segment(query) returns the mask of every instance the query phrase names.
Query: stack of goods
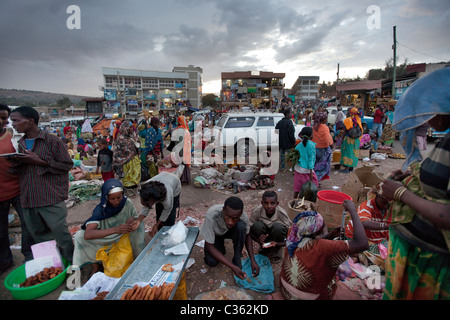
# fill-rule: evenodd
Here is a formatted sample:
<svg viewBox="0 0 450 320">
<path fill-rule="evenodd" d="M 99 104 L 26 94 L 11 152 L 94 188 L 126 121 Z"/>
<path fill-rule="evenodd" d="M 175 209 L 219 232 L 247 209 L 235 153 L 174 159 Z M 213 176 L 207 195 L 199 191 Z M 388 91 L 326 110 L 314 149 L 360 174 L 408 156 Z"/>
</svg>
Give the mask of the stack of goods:
<svg viewBox="0 0 450 320">
<path fill-rule="evenodd" d="M 136 285 L 135 284 L 133 288 L 127 289 L 121 297 L 121 300 L 168 300 L 173 289 L 174 289 L 175 285 L 174 283 L 165 283 L 160 286 L 153 286 L 147 285 L 143 287 Z"/>
<path fill-rule="evenodd" d="M 20 287 L 28 287 L 43 283 L 49 280 L 54 278 L 64 271 L 61 267 L 51 267 L 49 268 L 44 268 L 44 270 L 38 273 L 33 276 L 28 277 L 24 282 L 20 284 Z"/>
</svg>

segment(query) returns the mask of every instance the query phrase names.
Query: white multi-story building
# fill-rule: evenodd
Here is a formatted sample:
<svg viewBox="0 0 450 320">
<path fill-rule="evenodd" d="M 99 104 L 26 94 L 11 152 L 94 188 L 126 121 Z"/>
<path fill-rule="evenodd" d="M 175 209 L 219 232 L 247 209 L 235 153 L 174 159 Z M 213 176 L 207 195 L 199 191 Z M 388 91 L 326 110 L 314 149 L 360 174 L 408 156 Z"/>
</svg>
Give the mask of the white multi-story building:
<svg viewBox="0 0 450 320">
<path fill-rule="evenodd" d="M 171 72 L 152 71 L 146 70 L 102 67 L 102 72 L 104 80 L 104 97 L 106 101 L 106 108 L 105 113 L 120 113 L 132 117 L 145 110 L 150 111 L 172 111 L 185 110 L 189 107 L 196 109 L 200 108 L 201 98 L 201 69 L 190 66 L 186 68 L 177 67 Z M 195 73 L 197 77 L 198 81 L 191 81 L 191 73 Z"/>
<path fill-rule="evenodd" d="M 188 73 L 189 77 L 187 88 L 187 97 L 192 107 L 198 109 L 201 107 L 202 87 L 202 75 L 203 71 L 202 68 L 193 66 L 192 64 L 187 67 L 174 67 L 173 72 L 178 73 Z"/>
<path fill-rule="evenodd" d="M 291 90 L 291 95 L 294 95 L 296 100 L 314 100 L 318 98 L 319 94 L 319 76 L 299 76 L 297 80 L 293 86 Z"/>
</svg>

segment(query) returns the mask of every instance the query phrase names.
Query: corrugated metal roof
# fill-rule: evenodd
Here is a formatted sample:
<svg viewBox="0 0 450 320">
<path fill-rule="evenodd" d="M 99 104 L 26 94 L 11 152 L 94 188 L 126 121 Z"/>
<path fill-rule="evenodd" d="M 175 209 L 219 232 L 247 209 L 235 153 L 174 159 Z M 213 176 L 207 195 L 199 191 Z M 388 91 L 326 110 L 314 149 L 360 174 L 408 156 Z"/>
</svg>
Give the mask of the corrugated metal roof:
<svg viewBox="0 0 450 320">
<path fill-rule="evenodd" d="M 285 73 L 278 73 L 262 71 L 258 72 L 246 71 L 238 71 L 236 72 L 223 72 L 221 73 L 222 79 L 246 79 L 255 78 L 259 79 L 264 78 L 283 78 L 285 77 Z"/>
<path fill-rule="evenodd" d="M 355 91 L 368 91 L 377 89 L 381 89 L 381 84 L 382 80 L 365 80 L 361 81 L 358 81 L 342 83 L 336 85 L 336 90 L 341 92 L 346 91 L 344 92 Z"/>
</svg>

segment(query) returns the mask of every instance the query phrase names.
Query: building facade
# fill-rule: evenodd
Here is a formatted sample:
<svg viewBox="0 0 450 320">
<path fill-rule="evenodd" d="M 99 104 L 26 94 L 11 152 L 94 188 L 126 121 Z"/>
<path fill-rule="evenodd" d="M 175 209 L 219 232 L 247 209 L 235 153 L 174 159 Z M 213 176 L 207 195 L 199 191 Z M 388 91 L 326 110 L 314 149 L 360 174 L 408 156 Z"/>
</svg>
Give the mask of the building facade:
<svg viewBox="0 0 450 320">
<path fill-rule="evenodd" d="M 279 103 L 283 97 L 284 80 L 285 74 L 283 73 L 278 73 L 258 71 L 245 71 L 243 72 L 222 72 L 221 75 L 222 84 L 221 93 L 221 98 L 223 106 L 234 106 L 238 107 L 247 106 L 252 106 L 256 108 L 261 107 L 270 108 Z"/>
<path fill-rule="evenodd" d="M 197 98 L 201 93 L 197 81 L 193 87 L 195 81 L 190 81 L 191 73 L 190 66 L 184 70 L 169 72 L 151 71 L 146 70 L 114 68 L 103 67 L 102 70 L 104 81 L 104 85 L 103 89 L 106 102 L 105 113 L 119 113 L 131 117 L 137 116 L 140 112 L 169 111 L 167 112 L 184 111 L 189 107 L 199 109 L 201 100 Z M 201 69 L 192 66 L 192 73 L 195 73 L 201 85 Z M 190 96 L 195 97 L 191 102 Z"/>
<path fill-rule="evenodd" d="M 202 75 L 203 71 L 202 68 L 193 66 L 192 64 L 187 67 L 174 67 L 173 70 L 174 73 L 187 73 L 189 76 L 187 88 L 187 96 L 188 100 L 192 107 L 192 108 L 199 109 L 201 108 L 202 88 Z"/>
<path fill-rule="evenodd" d="M 292 88 L 290 94 L 294 96 L 296 101 L 300 100 L 315 100 L 319 98 L 319 76 L 299 76 Z"/>
</svg>

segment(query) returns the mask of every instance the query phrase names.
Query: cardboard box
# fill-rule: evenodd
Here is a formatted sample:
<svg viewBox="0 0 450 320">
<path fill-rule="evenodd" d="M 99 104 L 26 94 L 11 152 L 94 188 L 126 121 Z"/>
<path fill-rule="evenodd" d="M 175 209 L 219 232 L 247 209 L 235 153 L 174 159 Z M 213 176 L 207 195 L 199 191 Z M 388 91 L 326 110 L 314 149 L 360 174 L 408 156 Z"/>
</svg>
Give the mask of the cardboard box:
<svg viewBox="0 0 450 320">
<path fill-rule="evenodd" d="M 370 149 L 360 149 L 359 152 L 359 160 L 361 160 L 367 157 L 368 158 L 370 158 Z"/>
<path fill-rule="evenodd" d="M 379 174 L 372 171 L 376 168 L 371 166 L 364 167 L 356 168 L 353 172 L 348 175 L 348 179 L 346 183 L 342 186 L 341 191 L 351 196 L 353 200 L 357 206 L 363 202 L 367 200 L 367 194 L 374 186 L 385 179 Z"/>
<path fill-rule="evenodd" d="M 336 204 L 325 201 L 318 198 L 317 201 L 317 210 L 322 216 L 326 224 L 327 228 L 332 228 L 339 227 L 341 224 L 344 208 L 342 204 Z M 346 217 L 346 221 L 348 221 L 348 217 Z"/>
</svg>

